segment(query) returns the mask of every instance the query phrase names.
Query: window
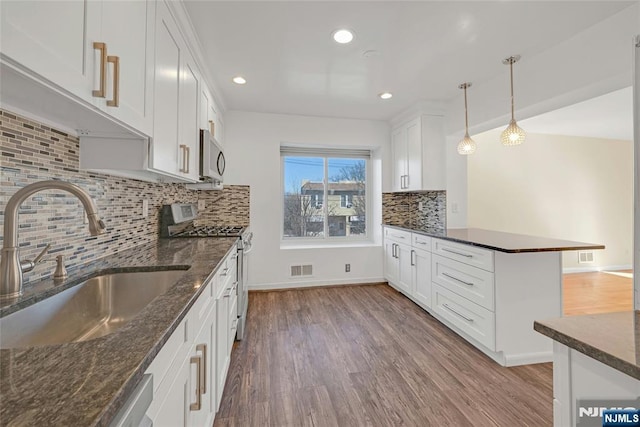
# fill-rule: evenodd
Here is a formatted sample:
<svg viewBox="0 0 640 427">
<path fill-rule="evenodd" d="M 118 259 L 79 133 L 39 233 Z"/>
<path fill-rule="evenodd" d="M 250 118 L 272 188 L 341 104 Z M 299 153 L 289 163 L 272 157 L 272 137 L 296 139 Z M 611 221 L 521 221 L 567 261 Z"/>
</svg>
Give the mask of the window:
<svg viewBox="0 0 640 427">
<path fill-rule="evenodd" d="M 296 147 L 282 146 L 281 151 L 283 174 L 283 238 L 288 239 L 300 238 L 317 240 L 343 238 L 365 238 L 367 233 L 366 214 L 369 210 L 367 192 L 369 150 L 336 149 L 320 148 L 316 149 Z"/>
</svg>

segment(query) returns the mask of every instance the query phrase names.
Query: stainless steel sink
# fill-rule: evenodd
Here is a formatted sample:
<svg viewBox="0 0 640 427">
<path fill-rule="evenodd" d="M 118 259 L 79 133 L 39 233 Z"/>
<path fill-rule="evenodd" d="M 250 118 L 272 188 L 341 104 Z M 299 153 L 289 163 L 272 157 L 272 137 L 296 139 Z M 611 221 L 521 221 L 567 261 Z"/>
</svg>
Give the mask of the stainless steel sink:
<svg viewBox="0 0 640 427">
<path fill-rule="evenodd" d="M 97 276 L 48 298 L 0 319 L 0 348 L 10 348 L 57 344 L 89 340 L 109 334 L 121 328 L 129 322 L 156 297 L 164 293 L 185 274 L 185 270 L 171 270 L 167 271 L 119 273 Z"/>
</svg>

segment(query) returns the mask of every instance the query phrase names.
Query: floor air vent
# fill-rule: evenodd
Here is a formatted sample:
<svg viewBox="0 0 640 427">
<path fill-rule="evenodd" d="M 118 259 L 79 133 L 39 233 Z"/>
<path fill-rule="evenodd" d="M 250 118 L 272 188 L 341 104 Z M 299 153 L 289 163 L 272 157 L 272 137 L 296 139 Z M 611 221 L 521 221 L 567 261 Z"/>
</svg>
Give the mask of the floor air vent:
<svg viewBox="0 0 640 427">
<path fill-rule="evenodd" d="M 313 269 L 311 264 L 306 264 L 304 265 L 294 265 L 290 266 L 290 276 L 293 277 L 311 276 L 312 274 Z"/>
</svg>

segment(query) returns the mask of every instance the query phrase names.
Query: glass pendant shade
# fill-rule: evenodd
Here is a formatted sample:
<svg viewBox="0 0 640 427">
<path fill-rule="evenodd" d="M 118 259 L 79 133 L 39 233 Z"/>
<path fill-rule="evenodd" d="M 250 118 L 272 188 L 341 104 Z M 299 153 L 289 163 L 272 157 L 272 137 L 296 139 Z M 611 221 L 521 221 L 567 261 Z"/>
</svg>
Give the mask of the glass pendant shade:
<svg viewBox="0 0 640 427">
<path fill-rule="evenodd" d="M 518 145 L 523 143 L 526 135 L 524 130 L 517 125 L 516 120 L 512 119 L 509 124 L 507 128 L 502 132 L 501 137 L 501 141 L 503 145 L 507 146 L 511 146 Z"/>
<path fill-rule="evenodd" d="M 462 155 L 466 155 L 473 154 L 476 150 L 477 146 L 475 141 L 470 137 L 468 133 L 466 133 L 463 139 L 459 143 L 457 147 L 457 152 Z"/>
</svg>

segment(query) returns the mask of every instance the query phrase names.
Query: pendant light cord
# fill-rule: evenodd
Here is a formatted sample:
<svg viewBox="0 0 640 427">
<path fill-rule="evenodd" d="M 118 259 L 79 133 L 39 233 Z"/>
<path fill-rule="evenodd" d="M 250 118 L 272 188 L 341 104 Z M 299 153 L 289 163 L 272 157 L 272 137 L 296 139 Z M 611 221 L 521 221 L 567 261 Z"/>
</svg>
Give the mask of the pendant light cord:
<svg viewBox="0 0 640 427">
<path fill-rule="evenodd" d="M 465 84 L 464 86 L 464 90 L 465 110 L 465 133 L 468 137 L 468 121 L 467 102 L 467 84 Z"/>
<path fill-rule="evenodd" d="M 514 120 L 514 95 L 513 74 L 513 65 L 514 61 L 512 57 L 509 62 L 510 64 L 510 71 L 511 91 L 511 110 L 512 120 Z"/>
</svg>

